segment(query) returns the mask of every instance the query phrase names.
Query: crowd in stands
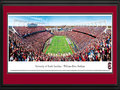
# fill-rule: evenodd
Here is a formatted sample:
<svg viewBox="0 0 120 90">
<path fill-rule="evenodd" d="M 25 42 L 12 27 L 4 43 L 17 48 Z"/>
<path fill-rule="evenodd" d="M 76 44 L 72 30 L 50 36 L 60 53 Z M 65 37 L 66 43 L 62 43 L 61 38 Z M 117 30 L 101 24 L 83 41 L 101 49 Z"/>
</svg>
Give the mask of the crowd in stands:
<svg viewBox="0 0 120 90">
<path fill-rule="evenodd" d="M 93 35 L 93 36 L 97 36 L 97 35 L 105 30 L 106 26 L 76 26 L 78 27 L 74 27 L 73 30 L 74 30 L 87 33 Z"/>
<path fill-rule="evenodd" d="M 34 57 L 35 59 L 35 55 L 37 56 L 41 54 L 42 50 L 42 47 L 43 49 L 45 43 L 52 35 L 48 32 L 44 32 L 35 34 L 27 37 L 23 39 L 23 38 L 18 37 L 18 36 L 17 34 L 10 31 L 9 32 L 9 53 L 10 59 L 8 60 L 13 61 L 13 60 L 18 61 L 24 61 L 29 59 L 29 61 L 33 60 Z"/>
<path fill-rule="evenodd" d="M 14 26 L 16 27 L 12 27 L 22 36 L 23 36 L 27 34 L 28 34 L 39 31 L 45 30 L 47 29 L 43 26 L 32 27 L 22 26 Z"/>
<path fill-rule="evenodd" d="M 9 32 L 9 61 L 110 61 L 111 59 L 111 49 L 112 45 L 111 36 L 111 30 L 106 30 L 106 32 L 103 32 L 101 31 L 101 34 L 97 28 L 98 32 L 98 34 L 96 30 L 95 33 L 95 35 L 100 34 L 95 38 L 91 37 L 91 36 L 76 32 L 72 31 L 61 32 L 61 33 L 56 32 L 53 34 L 58 35 L 65 35 L 69 38 L 76 43 L 79 49 L 79 50 L 72 55 L 64 56 L 51 56 L 46 54 L 42 52 L 42 50 L 46 41 L 53 36 L 53 35 L 48 32 L 44 32 L 35 34 L 27 37 L 25 38 L 20 38 L 17 34 L 10 31 Z M 85 32 L 93 34 L 89 31 L 88 29 L 89 32 L 86 32 L 88 31 L 86 29 Z M 24 30 L 20 31 L 21 32 Z M 94 28 L 96 28 L 95 26 Z"/>
<path fill-rule="evenodd" d="M 67 32 L 61 31 L 60 32 L 56 31 L 55 30 L 54 35 L 59 36 L 66 36 Z"/>
<path fill-rule="evenodd" d="M 68 38 L 69 37 L 72 41 L 74 41 L 77 46 L 78 46 L 79 50 L 82 50 L 84 46 L 89 45 L 87 44 L 91 41 L 90 40 L 94 39 L 94 38 L 88 35 L 76 32 L 72 31 L 68 31 L 66 34 Z"/>
<path fill-rule="evenodd" d="M 52 36 L 53 35 L 48 32 L 43 32 L 41 33 L 37 33 L 33 35 L 29 36 L 25 38 L 24 37 L 24 41 L 25 41 L 27 45 L 31 45 L 36 52 L 42 52 L 42 51 L 44 47 L 45 42 L 52 37 Z"/>
</svg>

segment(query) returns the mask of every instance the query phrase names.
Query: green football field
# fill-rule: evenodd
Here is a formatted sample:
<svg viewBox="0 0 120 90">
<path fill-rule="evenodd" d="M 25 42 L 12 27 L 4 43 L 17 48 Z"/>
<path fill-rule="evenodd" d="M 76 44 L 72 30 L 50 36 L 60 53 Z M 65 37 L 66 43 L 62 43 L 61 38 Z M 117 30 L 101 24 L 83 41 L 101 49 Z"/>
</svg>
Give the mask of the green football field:
<svg viewBox="0 0 120 90">
<path fill-rule="evenodd" d="M 47 55 L 49 53 L 56 54 L 60 54 L 58 53 L 63 54 L 68 53 L 73 54 L 74 52 L 70 45 L 68 43 L 65 36 L 56 36 L 52 37 L 52 40 L 49 46 L 46 47 L 44 51 Z"/>
</svg>

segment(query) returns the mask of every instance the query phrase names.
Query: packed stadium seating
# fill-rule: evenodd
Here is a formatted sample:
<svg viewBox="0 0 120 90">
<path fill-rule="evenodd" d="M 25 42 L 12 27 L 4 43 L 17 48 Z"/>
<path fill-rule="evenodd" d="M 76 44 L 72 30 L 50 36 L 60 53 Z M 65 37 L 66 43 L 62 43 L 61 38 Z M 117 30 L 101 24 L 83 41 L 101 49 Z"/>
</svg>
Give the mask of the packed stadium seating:
<svg viewBox="0 0 120 90">
<path fill-rule="evenodd" d="M 91 39 L 92 39 L 94 38 L 88 35 L 76 32 L 72 31 L 68 31 L 66 35 L 68 36 L 66 37 L 68 37 L 73 41 L 74 41 L 80 50 L 84 48 L 83 47 L 89 43 Z"/>
<path fill-rule="evenodd" d="M 75 30 L 83 32 L 90 34 L 94 36 L 98 36 L 97 35 L 105 30 L 106 26 L 79 26 L 81 27 L 77 26 L 79 27 L 74 27 L 73 30 Z"/>
<path fill-rule="evenodd" d="M 24 38 L 22 38 L 23 35 L 30 33 L 32 33 L 38 31 L 45 30 L 45 27 L 43 27 L 39 26 L 35 28 L 21 27 L 14 27 L 17 32 L 21 35 L 21 37 L 20 38 L 17 34 L 10 31 L 9 32 L 9 61 L 110 61 L 111 59 L 111 42 L 112 44 L 111 37 L 111 30 L 109 29 L 108 28 L 105 33 L 104 30 L 107 29 L 103 26 L 99 27 L 101 26 L 96 27 L 92 26 L 88 26 L 74 27 L 73 30 L 79 31 L 87 33 L 88 34 L 78 33 L 80 32 L 68 31 L 54 32 L 54 35 L 62 35 L 66 36 L 72 40 L 78 46 L 79 50 L 72 55 L 66 56 L 59 56 L 61 57 L 54 56 L 50 56 L 42 52 L 44 45 L 47 40 L 53 36 L 52 34 L 46 31 L 44 32 L 34 34 Z M 97 36 L 96 38 L 89 36 L 89 34 L 96 36 Z"/>
<path fill-rule="evenodd" d="M 14 27 L 17 32 L 22 36 L 26 35 L 27 34 L 39 31 L 45 30 L 47 29 L 43 26 L 31 27 L 29 27 L 25 26 L 27 27 L 23 26 L 16 26 Z"/>
</svg>

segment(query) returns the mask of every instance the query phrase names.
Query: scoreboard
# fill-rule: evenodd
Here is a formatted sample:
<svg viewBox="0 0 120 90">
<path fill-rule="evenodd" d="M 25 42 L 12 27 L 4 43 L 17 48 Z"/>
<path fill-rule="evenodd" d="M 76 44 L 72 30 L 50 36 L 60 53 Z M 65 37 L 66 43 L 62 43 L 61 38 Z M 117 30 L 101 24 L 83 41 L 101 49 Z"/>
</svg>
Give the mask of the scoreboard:
<svg viewBox="0 0 120 90">
<path fill-rule="evenodd" d="M 29 26 L 27 27 L 31 27 L 29 28 L 33 27 L 37 27 L 37 24 L 33 23 L 31 23 L 27 25 Z"/>
</svg>

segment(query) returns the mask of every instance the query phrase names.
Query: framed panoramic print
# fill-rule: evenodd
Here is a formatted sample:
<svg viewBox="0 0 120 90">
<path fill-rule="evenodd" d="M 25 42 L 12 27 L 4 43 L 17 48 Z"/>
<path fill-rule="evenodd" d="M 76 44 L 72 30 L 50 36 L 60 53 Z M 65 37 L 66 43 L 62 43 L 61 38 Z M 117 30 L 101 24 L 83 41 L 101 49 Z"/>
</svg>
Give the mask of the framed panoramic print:
<svg viewBox="0 0 120 90">
<path fill-rule="evenodd" d="M 2 78 L 1 82 L 2 88 L 20 88 L 22 89 L 26 87 L 30 88 L 34 88 L 38 89 L 42 87 L 45 88 L 54 87 L 63 89 L 64 87 L 76 89 L 81 88 L 87 89 L 98 88 L 104 89 L 107 85 L 107 88 L 111 88 L 118 89 L 119 87 L 119 76 L 118 62 L 119 64 L 118 58 L 119 58 L 117 53 L 119 49 L 118 46 L 118 36 L 119 38 L 118 32 L 119 32 L 118 28 L 119 18 L 118 14 L 119 10 L 119 1 L 115 0 L 115 2 L 111 1 L 113 0 L 107 1 L 101 1 L 103 0 L 95 1 L 75 1 L 77 2 L 71 1 L 48 1 L 50 2 L 44 1 L 29 1 L 31 2 L 23 1 L 11 1 L 3 0 L 1 6 L 1 15 L 2 21 L 1 27 L 3 35 L 2 41 L 3 41 L 3 52 L 2 56 L 3 60 L 1 62 L 2 69 L 1 69 L 3 73 L 1 77 Z"/>
</svg>

